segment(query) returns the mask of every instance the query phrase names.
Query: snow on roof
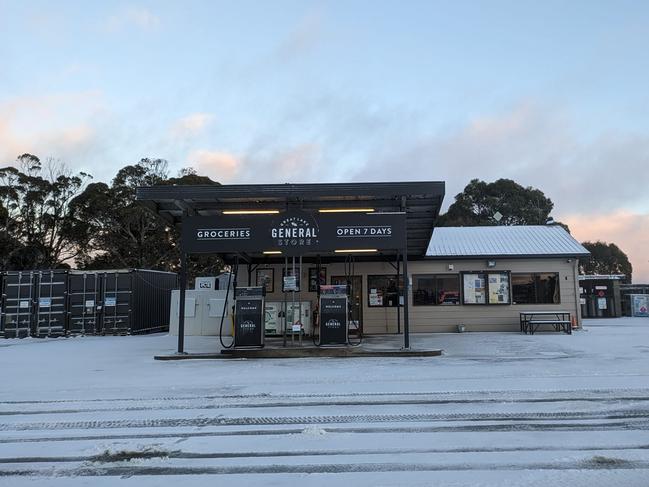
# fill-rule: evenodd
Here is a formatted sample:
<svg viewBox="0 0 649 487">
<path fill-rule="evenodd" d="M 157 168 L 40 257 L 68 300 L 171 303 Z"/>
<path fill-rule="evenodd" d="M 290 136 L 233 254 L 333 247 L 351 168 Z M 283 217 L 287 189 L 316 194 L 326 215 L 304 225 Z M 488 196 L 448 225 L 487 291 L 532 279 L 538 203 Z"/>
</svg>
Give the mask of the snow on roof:
<svg viewBox="0 0 649 487">
<path fill-rule="evenodd" d="M 578 276 L 578 280 L 622 280 L 625 278 L 625 274 L 618 274 L 606 275 L 596 274 L 586 275 L 580 274 Z"/>
<path fill-rule="evenodd" d="M 460 257 L 502 257 L 506 256 L 517 257 L 580 256 L 590 254 L 585 248 L 560 226 L 556 225 L 539 225 L 537 226 L 487 226 L 465 227 L 436 227 L 430 240 L 426 254 L 427 258 Z"/>
</svg>

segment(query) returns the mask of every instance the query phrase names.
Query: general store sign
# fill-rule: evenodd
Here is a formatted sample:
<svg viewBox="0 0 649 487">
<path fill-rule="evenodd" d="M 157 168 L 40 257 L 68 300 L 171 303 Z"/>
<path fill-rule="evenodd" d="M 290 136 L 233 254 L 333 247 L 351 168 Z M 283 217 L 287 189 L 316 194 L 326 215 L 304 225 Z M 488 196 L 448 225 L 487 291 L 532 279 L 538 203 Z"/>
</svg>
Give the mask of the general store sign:
<svg viewBox="0 0 649 487">
<path fill-rule="evenodd" d="M 405 213 L 315 213 L 304 211 L 289 211 L 274 215 L 229 215 L 186 217 L 182 223 L 183 251 L 191 253 L 256 252 L 267 251 L 281 251 L 283 255 L 299 255 L 309 252 L 332 251 L 338 249 L 367 249 L 390 250 L 403 248 L 405 237 Z"/>
</svg>

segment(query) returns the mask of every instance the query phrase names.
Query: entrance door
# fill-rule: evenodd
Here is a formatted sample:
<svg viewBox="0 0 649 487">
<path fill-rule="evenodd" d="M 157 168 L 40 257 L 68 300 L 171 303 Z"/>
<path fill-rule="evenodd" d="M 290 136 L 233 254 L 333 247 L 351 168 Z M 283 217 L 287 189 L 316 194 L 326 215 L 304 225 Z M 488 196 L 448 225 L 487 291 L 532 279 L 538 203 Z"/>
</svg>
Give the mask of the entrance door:
<svg viewBox="0 0 649 487">
<path fill-rule="evenodd" d="M 359 330 L 362 334 L 362 315 L 363 311 L 362 288 L 362 276 L 352 276 L 350 283 L 350 294 L 351 320 L 358 323 Z M 331 285 L 347 285 L 347 277 L 343 276 L 331 276 Z"/>
</svg>

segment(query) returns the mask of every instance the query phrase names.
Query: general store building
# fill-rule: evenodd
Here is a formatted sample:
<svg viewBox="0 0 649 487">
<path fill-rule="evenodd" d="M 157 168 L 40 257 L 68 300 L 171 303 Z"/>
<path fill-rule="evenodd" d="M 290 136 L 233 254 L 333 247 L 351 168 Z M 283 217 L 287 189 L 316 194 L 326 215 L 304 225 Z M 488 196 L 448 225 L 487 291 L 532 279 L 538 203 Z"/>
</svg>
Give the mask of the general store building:
<svg viewBox="0 0 649 487">
<path fill-rule="evenodd" d="M 266 302 L 285 301 L 284 276 L 295 275 L 299 285 L 299 300 L 316 309 L 318 284 L 350 283 L 353 318 L 366 334 L 403 333 L 407 349 L 409 332 L 452 332 L 462 325 L 466 331 L 518 331 L 520 311 L 547 310 L 568 311 L 577 323 L 581 322 L 577 259 L 589 252 L 559 226 L 435 227 L 444 195 L 444 182 L 397 182 L 380 183 L 163 186 L 138 189 L 137 198 L 172 224 L 183 230 L 182 254 L 218 252 L 227 264 L 239 264 L 237 285 L 266 285 Z M 286 238 L 283 229 L 292 225 L 304 230 L 289 230 Z M 181 287 L 187 283 L 181 268 Z M 317 238 L 310 238 L 313 228 L 317 228 Z"/>
</svg>

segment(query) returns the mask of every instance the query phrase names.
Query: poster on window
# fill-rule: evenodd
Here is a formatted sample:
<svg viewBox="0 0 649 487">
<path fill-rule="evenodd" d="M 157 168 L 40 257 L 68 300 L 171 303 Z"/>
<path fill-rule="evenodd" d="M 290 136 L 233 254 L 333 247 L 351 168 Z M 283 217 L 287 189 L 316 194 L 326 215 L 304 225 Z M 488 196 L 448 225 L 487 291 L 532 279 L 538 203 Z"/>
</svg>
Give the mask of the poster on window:
<svg viewBox="0 0 649 487">
<path fill-rule="evenodd" d="M 606 310 L 607 308 L 607 299 L 605 298 L 598 298 L 597 301 L 598 309 L 601 310 Z"/>
<path fill-rule="evenodd" d="M 274 269 L 270 268 L 266 268 L 264 269 L 257 269 L 256 272 L 257 286 L 264 286 L 266 290 L 266 293 L 274 293 Z"/>
<path fill-rule="evenodd" d="M 489 292 L 489 304 L 509 304 L 509 297 L 510 293 L 509 284 L 509 277 L 507 273 L 488 273 L 489 286 L 488 284 Z"/>
<path fill-rule="evenodd" d="M 310 292 L 317 292 L 319 284 L 321 286 L 326 285 L 326 268 L 322 267 L 320 269 L 316 268 L 309 268 L 309 288 L 308 288 Z"/>
<path fill-rule="evenodd" d="M 295 268 L 282 269 L 282 292 L 293 291 L 300 292 L 300 275 L 301 273 L 299 267 Z"/>
<path fill-rule="evenodd" d="M 383 298 L 381 294 L 374 292 L 376 293 L 370 293 L 369 296 L 369 305 L 372 306 L 383 306 Z"/>
<path fill-rule="evenodd" d="M 463 274 L 463 288 L 464 304 L 486 304 L 486 286 L 484 274 L 479 274 Z"/>
<path fill-rule="evenodd" d="M 638 294 L 634 295 L 631 295 L 632 305 L 632 316 L 637 317 L 649 317 L 649 295 L 643 295 Z"/>
</svg>

